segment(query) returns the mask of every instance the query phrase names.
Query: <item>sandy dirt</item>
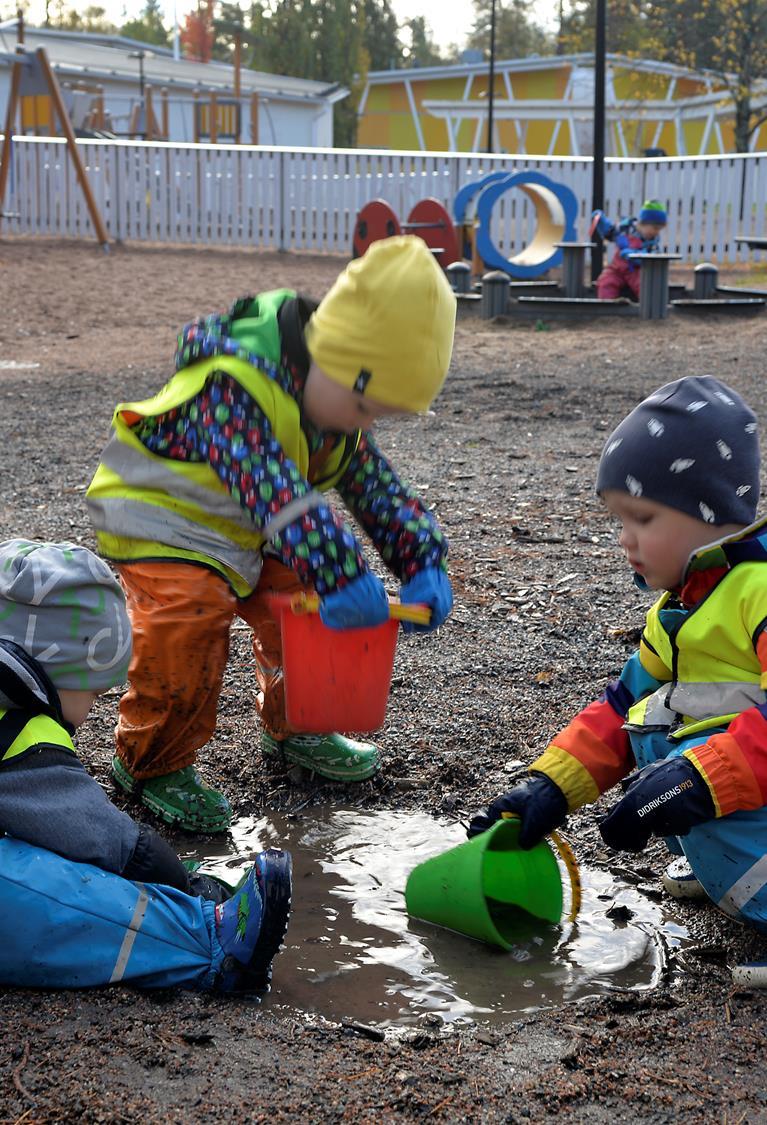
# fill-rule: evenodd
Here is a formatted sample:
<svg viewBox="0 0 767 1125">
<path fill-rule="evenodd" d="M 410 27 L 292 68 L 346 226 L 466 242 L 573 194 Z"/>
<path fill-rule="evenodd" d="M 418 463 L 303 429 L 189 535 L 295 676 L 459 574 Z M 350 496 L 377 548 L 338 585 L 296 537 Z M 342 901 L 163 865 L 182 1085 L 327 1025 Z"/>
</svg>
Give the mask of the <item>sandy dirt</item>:
<svg viewBox="0 0 767 1125">
<path fill-rule="evenodd" d="M 351 791 L 309 778 L 297 779 L 261 761 L 250 706 L 253 690 L 245 632 L 235 632 L 216 736 L 199 758 L 207 780 L 226 789 L 240 815 L 297 810 L 307 819 L 320 802 L 465 815 L 507 786 L 509 760 L 530 761 L 572 713 L 599 693 L 635 645 L 647 599 L 633 588 L 593 488 L 597 456 L 608 430 L 657 383 L 687 374 L 716 374 L 744 394 L 765 424 L 765 314 L 754 319 L 600 320 L 591 324 L 459 320 L 452 372 L 431 418 L 381 424 L 378 438 L 405 477 L 422 489 L 449 534 L 456 612 L 440 634 L 400 644 L 387 723 L 379 736 L 385 763 L 380 777 Z M 316 1017 L 261 1009 L 257 1003 L 178 992 L 147 995 L 126 989 L 71 993 L 0 990 L 0 1122 L 416 1121 L 523 1122 L 746 1122 L 767 1121 L 767 997 L 732 990 L 729 965 L 764 953 L 766 943 L 707 906 L 673 907 L 693 938 L 682 955 L 672 949 L 654 988 L 562 1005 L 489 1029 L 479 1024 L 456 1032 L 434 1023 L 382 1038 Z M 195 315 L 228 307 L 235 296 L 286 285 L 320 297 L 344 264 L 340 258 L 212 250 L 117 247 L 109 255 L 85 243 L 4 239 L 0 243 L 0 369 L 3 534 L 93 542 L 82 496 L 99 458 L 115 402 L 150 394 L 169 376 L 176 331 Z M 666 857 L 659 844 L 640 857 L 611 856 L 600 843 L 593 808 L 571 816 L 567 834 L 580 861 L 658 888 Z M 114 695 L 101 699 L 78 738 L 85 763 L 111 793 L 108 771 L 117 701 Z M 169 835 L 181 850 L 190 841 Z"/>
</svg>

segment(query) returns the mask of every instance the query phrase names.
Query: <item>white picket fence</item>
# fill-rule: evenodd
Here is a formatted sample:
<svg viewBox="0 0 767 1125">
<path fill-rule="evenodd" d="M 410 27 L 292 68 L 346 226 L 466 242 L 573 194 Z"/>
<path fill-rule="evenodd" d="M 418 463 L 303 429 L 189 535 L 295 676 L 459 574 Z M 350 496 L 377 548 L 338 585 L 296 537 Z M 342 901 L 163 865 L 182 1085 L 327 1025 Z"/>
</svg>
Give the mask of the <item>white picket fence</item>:
<svg viewBox="0 0 767 1125">
<path fill-rule="evenodd" d="M 383 197 L 404 221 L 415 203 L 431 195 L 449 208 L 460 186 L 496 170 L 536 170 L 571 188 L 579 201 L 580 237 L 584 236 L 591 207 L 591 161 L 587 158 L 570 158 L 318 149 L 91 140 L 77 142 L 93 193 L 110 237 L 115 240 L 239 246 L 349 253 L 356 214 L 367 201 Z M 605 211 L 614 218 L 636 213 L 643 199 L 652 196 L 664 201 L 670 211 L 665 247 L 681 254 L 686 261 L 743 261 L 750 252 L 733 240 L 737 234 L 767 235 L 767 153 L 715 157 L 607 160 L 605 171 Z M 94 236 L 89 214 L 63 139 L 19 137 L 13 139 L 9 186 L 4 205 L 3 230 L 21 234 L 85 238 Z M 506 254 L 517 252 L 535 233 L 535 210 L 525 194 L 514 189 L 500 199 L 494 213 L 496 245 Z"/>
</svg>

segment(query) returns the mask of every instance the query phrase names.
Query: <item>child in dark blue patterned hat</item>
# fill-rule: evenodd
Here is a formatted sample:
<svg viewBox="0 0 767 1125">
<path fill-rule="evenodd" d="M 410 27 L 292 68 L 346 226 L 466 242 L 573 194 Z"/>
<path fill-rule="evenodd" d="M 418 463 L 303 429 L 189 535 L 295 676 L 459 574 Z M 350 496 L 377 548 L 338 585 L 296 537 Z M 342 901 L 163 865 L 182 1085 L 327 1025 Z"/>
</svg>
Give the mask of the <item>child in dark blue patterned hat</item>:
<svg viewBox="0 0 767 1125">
<path fill-rule="evenodd" d="M 619 543 L 639 585 L 660 595 L 648 612 L 640 646 L 599 700 L 586 707 L 550 744 L 515 786 L 472 820 L 469 835 L 481 833 L 506 812 L 521 816 L 520 845 L 528 848 L 564 822 L 567 812 L 592 801 L 620 781 L 625 792 L 599 826 L 606 844 L 618 850 L 641 852 L 653 836 L 665 838 L 671 852 L 684 857 L 670 865 L 662 881 L 672 896 L 709 898 L 728 914 L 767 933 L 767 518 L 757 519 L 760 459 L 756 417 L 737 392 L 712 377 L 687 377 L 665 385 L 643 400 L 614 430 L 601 453 L 596 490 L 620 525 Z M 766 962 L 735 967 L 735 983 L 767 987 Z"/>
<path fill-rule="evenodd" d="M 615 243 L 616 249 L 612 259 L 596 280 L 597 296 L 601 299 L 614 299 L 627 295 L 639 301 L 641 270 L 631 256 L 637 253 L 652 253 L 660 251 L 659 237 L 667 223 L 667 213 L 662 203 L 651 198 L 643 203 L 639 216 L 622 219 L 618 224 L 614 224 L 600 211 L 593 212 L 589 234 Z"/>
</svg>

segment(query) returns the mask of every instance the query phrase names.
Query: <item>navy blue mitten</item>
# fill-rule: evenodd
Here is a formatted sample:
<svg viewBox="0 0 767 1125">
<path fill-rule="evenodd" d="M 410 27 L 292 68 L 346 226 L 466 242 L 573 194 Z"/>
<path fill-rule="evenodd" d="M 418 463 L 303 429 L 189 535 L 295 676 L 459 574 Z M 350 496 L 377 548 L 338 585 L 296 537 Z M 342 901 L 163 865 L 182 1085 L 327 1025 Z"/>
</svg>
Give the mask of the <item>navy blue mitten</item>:
<svg viewBox="0 0 767 1125">
<path fill-rule="evenodd" d="M 521 848 L 527 850 L 533 847 L 552 831 L 565 823 L 568 806 L 567 799 L 559 787 L 545 774 L 531 772 L 513 786 L 511 790 L 495 800 L 471 820 L 467 833 L 470 838 L 487 830 L 507 812 L 520 816 L 521 824 L 518 841 Z"/>
<path fill-rule="evenodd" d="M 693 827 L 715 817 L 715 806 L 708 786 L 700 773 L 686 757 L 675 757 L 648 765 L 622 782 L 626 794 L 599 824 L 601 835 L 608 846 L 616 850 L 639 852 L 645 848 L 651 836 L 678 836 L 687 834 Z"/>
</svg>

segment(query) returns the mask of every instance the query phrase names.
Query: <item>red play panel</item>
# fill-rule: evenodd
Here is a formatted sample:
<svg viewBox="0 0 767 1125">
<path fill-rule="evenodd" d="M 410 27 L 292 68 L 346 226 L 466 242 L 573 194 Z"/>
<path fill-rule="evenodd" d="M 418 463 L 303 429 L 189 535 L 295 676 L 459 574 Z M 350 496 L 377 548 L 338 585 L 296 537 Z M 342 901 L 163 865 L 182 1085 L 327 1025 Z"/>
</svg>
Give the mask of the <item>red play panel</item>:
<svg viewBox="0 0 767 1125">
<path fill-rule="evenodd" d="M 402 233 L 398 219 L 394 211 L 384 200 L 376 199 L 364 205 L 357 217 L 353 238 L 353 257 L 357 258 L 362 256 L 371 244 L 379 240 L 398 235 Z"/>
<path fill-rule="evenodd" d="M 421 201 L 414 206 L 403 226 L 403 233 L 418 235 L 432 250 L 441 249 L 442 253 L 435 256 L 440 265 L 445 268 L 454 262 L 461 260 L 458 243 L 453 223 L 447 210 L 437 199 L 428 198 Z"/>
</svg>

